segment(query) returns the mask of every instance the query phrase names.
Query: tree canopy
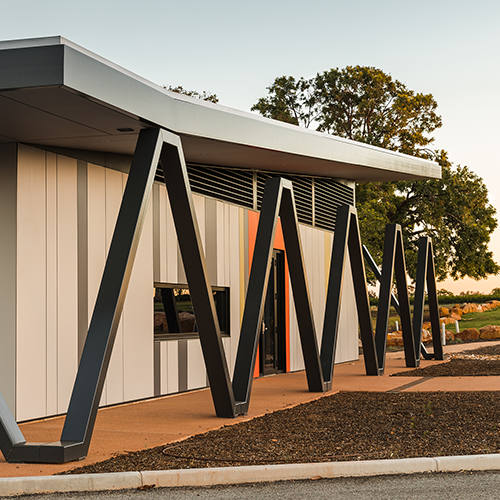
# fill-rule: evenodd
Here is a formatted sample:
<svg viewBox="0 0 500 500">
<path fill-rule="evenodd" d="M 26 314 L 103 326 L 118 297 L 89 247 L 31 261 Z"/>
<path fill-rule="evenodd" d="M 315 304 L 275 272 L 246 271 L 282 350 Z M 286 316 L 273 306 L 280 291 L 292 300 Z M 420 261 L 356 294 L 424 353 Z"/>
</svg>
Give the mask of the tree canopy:
<svg viewBox="0 0 500 500">
<path fill-rule="evenodd" d="M 488 191 L 482 179 L 465 166 L 452 165 L 445 150 L 432 150 L 433 132 L 443 124 L 436 110 L 438 105 L 432 95 L 415 92 L 379 69 L 361 66 L 349 66 L 343 69 L 331 69 L 309 79 L 286 76 L 278 77 L 268 88 L 268 95 L 259 99 L 252 109 L 267 117 L 306 127 L 314 126 L 316 130 L 435 161 L 442 167 L 442 178 L 437 180 L 364 183 L 356 184 L 356 203 L 363 242 L 381 265 L 385 227 L 388 223 L 398 223 L 402 226 L 409 276 L 415 278 L 418 237 L 432 236 L 438 280 L 443 280 L 449 276 L 455 279 L 466 277 L 481 279 L 500 271 L 488 246 L 491 234 L 497 226 L 496 209 L 488 202 Z"/>
<path fill-rule="evenodd" d="M 202 100 L 208 101 L 217 104 L 219 101 L 217 95 L 206 91 L 204 91 L 201 93 L 195 90 L 189 90 L 185 89 L 181 86 L 172 87 L 171 85 L 167 87 L 163 87 L 169 91 L 174 92 L 192 97 L 198 98 Z"/>
</svg>

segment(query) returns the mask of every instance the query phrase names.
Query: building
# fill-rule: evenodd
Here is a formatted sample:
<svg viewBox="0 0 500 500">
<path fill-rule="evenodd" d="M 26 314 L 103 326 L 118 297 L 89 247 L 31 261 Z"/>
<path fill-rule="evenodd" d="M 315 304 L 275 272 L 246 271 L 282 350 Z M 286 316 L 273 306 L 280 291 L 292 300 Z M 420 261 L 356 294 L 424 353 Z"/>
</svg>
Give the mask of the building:
<svg viewBox="0 0 500 500">
<path fill-rule="evenodd" d="M 315 323 L 322 325 L 337 206 L 354 203 L 355 182 L 439 178 L 441 169 L 435 163 L 270 120 L 257 115 L 171 93 L 60 37 L 46 38 L 0 42 L 0 310 L 0 390 L 18 422 L 67 412 L 68 406 L 129 171 L 140 131 L 159 128 L 181 139 L 210 281 L 214 297 L 230 376 L 233 372 L 265 180 L 280 175 L 293 182 L 304 257 Z M 207 377 L 201 345 L 162 171 L 157 170 L 100 403 L 106 405 L 206 387 Z M 282 231 L 278 226 L 255 376 L 304 368 Z M 336 363 L 358 359 L 357 315 L 351 279 L 348 273 L 344 285 Z"/>
</svg>

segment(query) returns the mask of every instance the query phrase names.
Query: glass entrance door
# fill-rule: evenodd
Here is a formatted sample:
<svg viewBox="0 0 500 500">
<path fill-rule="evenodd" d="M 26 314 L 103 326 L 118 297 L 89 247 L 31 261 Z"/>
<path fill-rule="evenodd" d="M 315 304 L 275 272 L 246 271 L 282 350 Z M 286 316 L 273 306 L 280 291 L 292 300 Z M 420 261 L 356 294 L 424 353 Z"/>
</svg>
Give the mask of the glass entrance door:
<svg viewBox="0 0 500 500">
<path fill-rule="evenodd" d="M 260 348 L 261 357 L 260 362 L 260 369 L 261 375 L 266 375 L 285 371 L 286 363 L 285 330 L 285 307 L 284 300 L 285 296 L 284 261 L 284 252 L 279 250 L 274 250 L 271 265 L 269 281 L 265 304 L 261 333 Z"/>
</svg>

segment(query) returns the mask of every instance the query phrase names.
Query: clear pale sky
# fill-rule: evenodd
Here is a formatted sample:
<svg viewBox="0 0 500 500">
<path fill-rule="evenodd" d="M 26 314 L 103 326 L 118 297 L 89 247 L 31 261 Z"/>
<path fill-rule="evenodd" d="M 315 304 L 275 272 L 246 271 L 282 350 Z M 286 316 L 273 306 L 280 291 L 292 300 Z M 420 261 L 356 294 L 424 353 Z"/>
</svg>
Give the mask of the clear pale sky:
<svg viewBox="0 0 500 500">
<path fill-rule="evenodd" d="M 221 0 L 119 0 L 63 0 L 0 0 L 0 40 L 60 35 L 158 84 L 216 92 L 221 104 L 247 111 L 266 91 L 266 87 L 278 76 L 286 75 L 311 77 L 320 71 L 357 64 L 379 67 L 415 91 L 434 94 L 444 126 L 435 133 L 435 147 L 448 150 L 451 161 L 468 166 L 485 180 L 490 192 L 490 200 L 500 213 L 500 156 L 495 149 L 499 140 L 500 92 L 500 2 L 496 0 L 419 0 L 342 0 L 255 0 L 248 2 Z M 485 281 L 445 282 L 437 285 L 454 291 L 471 290 L 489 291 L 500 284 L 499 276 Z M 496 261 L 500 262 L 500 230 L 496 230 L 491 245 Z"/>
</svg>

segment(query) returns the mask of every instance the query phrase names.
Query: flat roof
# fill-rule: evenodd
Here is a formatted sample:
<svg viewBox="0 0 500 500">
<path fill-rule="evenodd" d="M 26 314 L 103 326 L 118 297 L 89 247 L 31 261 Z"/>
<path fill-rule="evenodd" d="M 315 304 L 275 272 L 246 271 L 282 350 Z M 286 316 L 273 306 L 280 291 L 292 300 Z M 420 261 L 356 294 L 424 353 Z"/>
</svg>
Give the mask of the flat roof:
<svg viewBox="0 0 500 500">
<path fill-rule="evenodd" d="M 0 42 L 0 143 L 15 141 L 37 145 L 132 155 L 141 128 L 161 127 L 181 136 L 186 161 L 195 163 L 256 169 L 362 181 L 402 180 L 440 178 L 442 169 L 434 162 L 410 156 L 265 118 L 257 114 L 241 111 L 171 92 L 61 37 L 50 37 Z"/>
</svg>

